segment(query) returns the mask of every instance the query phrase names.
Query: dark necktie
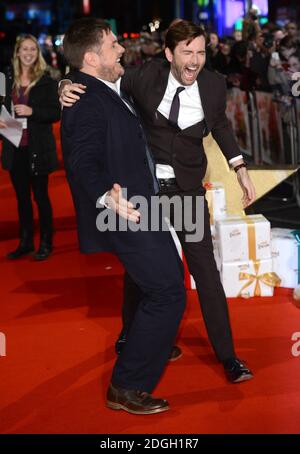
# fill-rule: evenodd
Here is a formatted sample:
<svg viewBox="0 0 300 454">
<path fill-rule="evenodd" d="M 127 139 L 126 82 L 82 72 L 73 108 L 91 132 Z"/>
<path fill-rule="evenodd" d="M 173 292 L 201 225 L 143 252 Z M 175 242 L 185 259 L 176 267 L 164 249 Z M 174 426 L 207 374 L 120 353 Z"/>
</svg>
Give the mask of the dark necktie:
<svg viewBox="0 0 300 454">
<path fill-rule="evenodd" d="M 174 126 L 178 126 L 178 120 L 180 104 L 179 94 L 186 88 L 184 87 L 178 87 L 174 96 L 171 106 L 169 117 L 169 122 Z"/>
<path fill-rule="evenodd" d="M 137 116 L 137 114 L 133 105 L 131 101 L 126 95 L 124 92 L 120 91 L 120 96 L 122 100 L 132 113 L 136 116 Z"/>
</svg>

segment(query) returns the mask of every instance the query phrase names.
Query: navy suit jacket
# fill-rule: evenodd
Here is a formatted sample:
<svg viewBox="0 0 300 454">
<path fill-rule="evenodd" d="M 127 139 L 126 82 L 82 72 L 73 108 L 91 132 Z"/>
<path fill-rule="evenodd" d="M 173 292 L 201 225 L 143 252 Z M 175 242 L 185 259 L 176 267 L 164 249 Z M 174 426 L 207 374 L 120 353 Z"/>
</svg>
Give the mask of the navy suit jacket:
<svg viewBox="0 0 300 454">
<path fill-rule="evenodd" d="M 96 226 L 96 218 L 101 210 L 95 207 L 97 200 L 116 183 L 127 189 L 129 198 L 135 195 L 143 195 L 148 201 L 154 193 L 153 180 L 146 153 L 146 143 L 142 128 L 138 117 L 131 112 L 118 95 L 106 85 L 94 77 L 79 71 L 73 74 L 73 80 L 87 86 L 87 91 L 75 105 L 70 108 L 64 108 L 62 113 L 61 132 L 63 156 L 66 172 L 72 195 L 77 217 L 79 242 L 81 251 L 87 253 L 103 251 L 126 252 L 135 250 L 139 248 L 151 248 L 165 241 L 165 232 L 99 232 Z"/>
</svg>

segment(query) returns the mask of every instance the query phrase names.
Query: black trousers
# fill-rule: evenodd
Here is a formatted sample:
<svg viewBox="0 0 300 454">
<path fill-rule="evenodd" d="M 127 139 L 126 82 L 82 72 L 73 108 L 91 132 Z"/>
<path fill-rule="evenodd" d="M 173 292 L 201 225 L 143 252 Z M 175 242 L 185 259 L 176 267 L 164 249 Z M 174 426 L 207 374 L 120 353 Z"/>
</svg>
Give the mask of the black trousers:
<svg viewBox="0 0 300 454">
<path fill-rule="evenodd" d="M 10 172 L 10 176 L 17 198 L 20 227 L 20 232 L 21 236 L 33 236 L 33 210 L 31 192 L 33 192 L 34 199 L 38 208 L 41 235 L 51 235 L 53 230 L 53 217 L 51 204 L 48 193 L 48 175 L 32 175 L 30 168 L 30 155 L 28 147 L 21 147 L 15 150 L 13 166 Z"/>
<path fill-rule="evenodd" d="M 204 198 L 204 235 L 202 240 L 197 242 L 186 242 L 186 235 L 188 232 L 184 228 L 181 232 L 175 228 L 185 256 L 189 270 L 195 281 L 202 313 L 209 339 L 218 360 L 223 361 L 235 356 L 231 329 L 228 310 L 227 301 L 214 258 L 211 234 L 208 208 L 206 200 Z M 122 313 L 123 319 L 123 328 L 125 335 L 131 324 L 131 321 L 143 296 L 142 292 L 135 281 L 127 274 L 124 275 L 124 301 Z M 160 195 L 166 195 L 170 197 L 177 195 L 181 197 L 188 196 L 192 197 L 193 222 L 196 216 L 195 205 L 196 196 L 204 196 L 204 190 L 188 192 L 182 192 L 179 188 L 175 188 L 170 187 L 160 191 Z M 171 225 L 174 221 L 174 213 L 171 212 Z"/>
<path fill-rule="evenodd" d="M 143 249 L 142 244 L 139 249 L 129 253 L 117 253 L 125 268 L 128 276 L 138 285 L 144 295 L 137 306 L 127 333 L 127 341 L 121 353 L 118 357 L 112 375 L 112 383 L 123 388 L 151 392 L 156 385 L 168 360 L 185 307 L 185 295 L 183 269 L 182 264 L 171 236 L 168 232 L 157 232 L 157 235 L 165 235 L 165 241 L 159 243 L 159 247 L 154 243 L 152 249 Z"/>
</svg>

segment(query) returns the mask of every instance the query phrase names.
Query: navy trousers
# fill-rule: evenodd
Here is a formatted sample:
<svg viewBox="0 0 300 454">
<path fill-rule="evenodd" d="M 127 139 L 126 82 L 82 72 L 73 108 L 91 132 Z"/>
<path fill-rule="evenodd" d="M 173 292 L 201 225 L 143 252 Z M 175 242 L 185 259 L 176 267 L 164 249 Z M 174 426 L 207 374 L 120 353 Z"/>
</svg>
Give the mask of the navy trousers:
<svg viewBox="0 0 300 454">
<path fill-rule="evenodd" d="M 117 254 L 124 265 L 127 273 L 137 284 L 143 293 L 143 297 L 132 317 L 126 344 L 116 362 L 112 376 L 112 383 L 123 388 L 152 392 L 158 381 L 168 360 L 185 307 L 185 297 L 184 280 L 182 264 L 170 234 L 158 232 L 165 235 L 166 240 L 163 246 L 145 250 L 141 249 L 131 253 Z"/>
</svg>

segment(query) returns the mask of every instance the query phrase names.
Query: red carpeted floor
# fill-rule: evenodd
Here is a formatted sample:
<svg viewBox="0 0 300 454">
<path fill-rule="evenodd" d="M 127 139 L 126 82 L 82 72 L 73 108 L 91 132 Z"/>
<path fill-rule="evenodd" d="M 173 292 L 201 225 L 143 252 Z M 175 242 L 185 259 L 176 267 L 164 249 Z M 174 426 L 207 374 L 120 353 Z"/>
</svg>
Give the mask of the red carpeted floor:
<svg viewBox="0 0 300 454">
<path fill-rule="evenodd" d="M 293 307 L 291 291 L 279 289 L 273 298 L 238 299 L 229 301 L 232 323 L 238 355 L 247 361 L 256 375 L 252 381 L 237 385 L 228 384 L 208 344 L 195 293 L 188 292 L 188 305 L 178 339 L 185 356 L 168 367 L 155 393 L 170 400 L 171 410 L 161 415 L 137 416 L 105 409 L 105 394 L 115 357 L 113 345 L 120 328 L 120 312 L 122 296 L 122 269 L 117 259 L 109 254 L 83 256 L 78 253 L 74 213 L 63 170 L 51 175 L 50 188 L 54 209 L 56 233 L 54 254 L 48 261 L 37 263 L 28 258 L 11 263 L 4 258 L 6 253 L 15 247 L 18 230 L 15 198 L 6 172 L 0 171 L 0 305 L 0 331 L 6 336 L 6 356 L 0 357 L 0 433 L 7 433 L 268 433 L 299 433 L 300 407 L 300 356 L 292 356 L 292 334 L 300 331 L 300 310 Z"/>
</svg>

